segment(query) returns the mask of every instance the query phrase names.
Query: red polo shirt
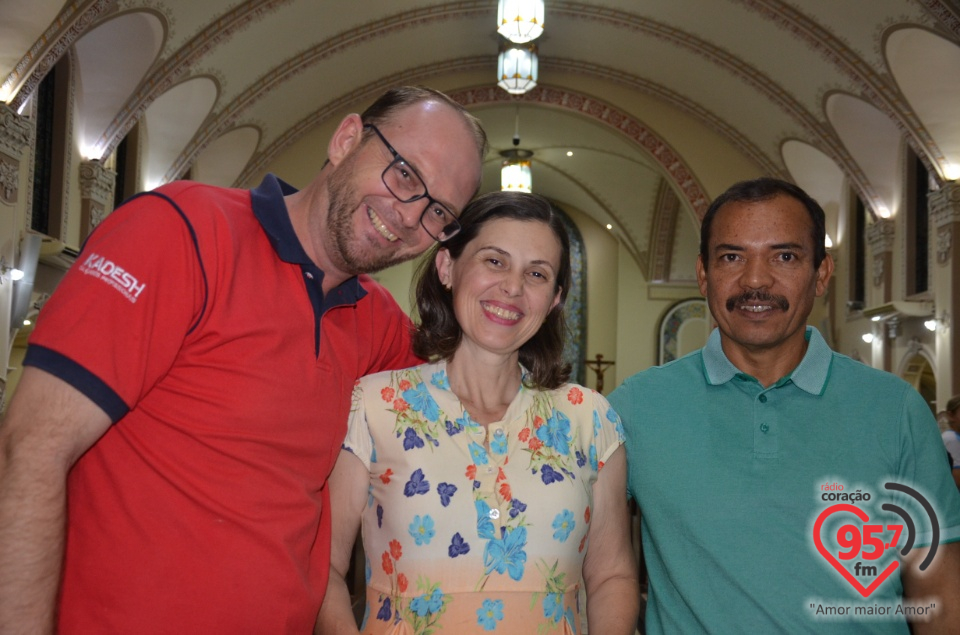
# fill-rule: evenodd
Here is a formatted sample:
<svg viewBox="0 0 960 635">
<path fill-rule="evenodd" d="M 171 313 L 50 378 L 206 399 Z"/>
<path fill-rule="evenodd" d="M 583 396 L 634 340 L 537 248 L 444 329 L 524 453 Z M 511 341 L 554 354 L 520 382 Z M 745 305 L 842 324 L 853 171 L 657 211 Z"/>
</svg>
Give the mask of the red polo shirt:
<svg viewBox="0 0 960 635">
<path fill-rule="evenodd" d="M 270 175 L 256 190 L 226 190 L 183 181 L 140 196 L 113 213 L 99 226 L 39 318 L 25 363 L 55 374 L 94 400 L 116 422 L 71 470 L 68 486 L 68 530 L 59 627 L 61 633 L 309 633 L 325 591 L 329 562 L 330 520 L 325 482 L 341 448 L 354 380 L 365 374 L 417 363 L 409 350 L 409 322 L 386 291 L 367 277 L 350 280 L 323 296 L 321 271 L 309 260 L 295 236 L 281 196 L 294 191 Z"/>
</svg>

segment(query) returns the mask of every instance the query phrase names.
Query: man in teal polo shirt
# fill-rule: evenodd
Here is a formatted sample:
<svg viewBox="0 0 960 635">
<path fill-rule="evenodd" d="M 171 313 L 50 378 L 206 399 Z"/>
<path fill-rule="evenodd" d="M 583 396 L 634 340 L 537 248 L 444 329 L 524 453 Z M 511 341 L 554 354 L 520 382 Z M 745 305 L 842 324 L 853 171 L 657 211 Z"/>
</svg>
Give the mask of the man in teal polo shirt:
<svg viewBox="0 0 960 635">
<path fill-rule="evenodd" d="M 664 366 L 650 369 L 628 379 L 609 398 L 626 425 L 630 492 L 641 508 L 643 546 L 651 585 L 646 618 L 647 633 L 849 633 L 856 632 L 907 633 L 909 619 L 915 632 L 955 632 L 960 624 L 960 497 L 946 468 L 944 450 L 933 415 L 919 394 L 899 378 L 832 352 L 818 331 L 805 325 L 815 299 L 825 293 L 834 265 L 824 246 L 824 211 L 804 191 L 786 182 L 766 178 L 736 184 L 712 203 L 702 222 L 698 280 L 717 325 L 704 348 Z"/>
</svg>

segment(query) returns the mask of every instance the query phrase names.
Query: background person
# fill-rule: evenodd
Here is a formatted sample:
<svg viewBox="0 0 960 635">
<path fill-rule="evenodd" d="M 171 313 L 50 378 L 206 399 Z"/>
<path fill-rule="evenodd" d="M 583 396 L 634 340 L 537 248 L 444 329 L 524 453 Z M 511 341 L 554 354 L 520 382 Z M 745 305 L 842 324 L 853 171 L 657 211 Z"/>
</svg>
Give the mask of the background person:
<svg viewBox="0 0 960 635">
<path fill-rule="evenodd" d="M 569 242 L 558 215 L 544 199 L 528 194 L 497 192 L 476 199 L 463 211 L 463 231 L 444 244 L 419 272 L 416 301 L 422 320 L 415 337 L 415 351 L 431 363 L 363 378 L 355 390 L 347 440 L 331 479 L 334 528 L 331 586 L 316 633 L 357 633 L 344 578 L 361 518 L 363 546 L 369 562 L 364 634 L 440 632 L 581 633 L 580 580 L 585 582 L 590 633 L 633 635 L 638 608 L 637 572 L 629 538 L 624 453 L 619 419 L 599 393 L 566 382 L 570 369 L 563 361 L 563 301 L 570 284 Z"/>
<path fill-rule="evenodd" d="M 879 508 L 888 497 L 882 483 L 893 481 L 922 491 L 939 514 L 940 546 L 931 566 L 922 573 L 917 566 L 927 550 L 915 549 L 869 597 L 869 605 L 895 606 L 904 598 L 937 605 L 933 621 L 913 623 L 914 632 L 956 632 L 960 615 L 960 497 L 946 470 L 944 452 L 930 409 L 919 394 L 901 379 L 833 352 L 816 329 L 805 326 L 815 299 L 826 291 L 834 266 L 825 249 L 824 211 L 798 186 L 766 177 L 736 184 L 714 201 L 703 218 L 696 276 L 717 326 L 704 348 L 671 363 L 630 376 L 609 398 L 626 427 L 630 492 L 640 505 L 643 545 L 650 583 L 645 625 L 648 633 L 854 633 L 906 633 L 903 615 L 818 620 L 815 606 L 852 606 L 867 601 L 814 547 L 814 522 L 828 505 L 823 489 L 837 483 L 853 494 L 864 488 L 874 494 L 869 511 L 878 522 L 903 523 L 898 517 Z M 919 546 L 930 528 L 923 510 L 913 500 Z M 847 512 L 837 518 L 857 520 Z"/>
<path fill-rule="evenodd" d="M 477 121 L 447 97 L 430 89 L 404 88 L 388 91 L 362 115 L 350 114 L 337 127 L 328 146 L 328 162 L 301 192 L 270 175 L 253 191 L 216 188 L 189 182 L 174 183 L 136 198 L 104 219 L 43 311 L 26 357 L 26 368 L 0 432 L 0 632 L 34 635 L 52 631 L 58 609 L 60 633 L 304 633 L 313 628 L 327 581 L 330 530 L 326 481 L 344 436 L 351 386 L 364 373 L 410 365 L 409 322 L 384 289 L 362 274 L 414 257 L 455 228 L 455 217 L 478 187 L 486 139 Z"/>
</svg>

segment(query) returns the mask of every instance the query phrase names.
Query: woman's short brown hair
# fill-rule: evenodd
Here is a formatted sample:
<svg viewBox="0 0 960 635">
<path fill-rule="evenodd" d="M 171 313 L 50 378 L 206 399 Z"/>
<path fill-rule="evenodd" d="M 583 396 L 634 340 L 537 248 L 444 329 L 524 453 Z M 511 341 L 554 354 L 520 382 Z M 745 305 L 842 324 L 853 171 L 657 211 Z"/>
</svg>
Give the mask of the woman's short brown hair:
<svg viewBox="0 0 960 635">
<path fill-rule="evenodd" d="M 530 373 L 528 381 L 534 387 L 542 389 L 556 389 L 570 377 L 570 366 L 562 358 L 566 329 L 562 308 L 571 284 L 570 242 L 559 213 L 547 199 L 537 195 L 515 192 L 493 192 L 479 197 L 466 206 L 459 218 L 463 230 L 447 241 L 434 247 L 418 269 L 416 276 L 416 302 L 421 321 L 414 335 L 413 347 L 416 354 L 425 359 L 450 359 L 458 348 L 462 337 L 462 331 L 455 315 L 452 292 L 441 283 L 436 265 L 436 255 L 440 249 L 446 249 L 454 260 L 458 259 L 468 244 L 476 237 L 487 222 L 502 218 L 548 224 L 562 247 L 556 284 L 560 291 L 560 301 L 548 314 L 544 323 L 533 337 L 522 345 L 519 351 L 519 361 Z"/>
</svg>

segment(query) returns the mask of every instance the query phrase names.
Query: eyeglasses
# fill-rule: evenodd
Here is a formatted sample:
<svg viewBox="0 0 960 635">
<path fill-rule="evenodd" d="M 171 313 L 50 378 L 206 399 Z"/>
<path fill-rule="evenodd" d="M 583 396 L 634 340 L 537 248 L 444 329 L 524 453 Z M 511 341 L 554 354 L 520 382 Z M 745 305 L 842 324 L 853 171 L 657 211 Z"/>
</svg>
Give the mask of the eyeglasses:
<svg viewBox="0 0 960 635">
<path fill-rule="evenodd" d="M 373 130 L 393 156 L 393 160 L 384 170 L 381 175 L 382 181 L 390 193 L 401 202 L 408 203 L 423 199 L 427 200 L 428 204 L 420 215 L 419 223 L 430 236 L 439 242 L 447 241 L 461 230 L 461 226 L 457 218 L 448 208 L 431 197 L 421 177 L 390 144 L 374 124 L 364 124 L 363 128 Z"/>
</svg>

